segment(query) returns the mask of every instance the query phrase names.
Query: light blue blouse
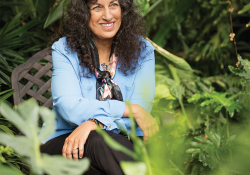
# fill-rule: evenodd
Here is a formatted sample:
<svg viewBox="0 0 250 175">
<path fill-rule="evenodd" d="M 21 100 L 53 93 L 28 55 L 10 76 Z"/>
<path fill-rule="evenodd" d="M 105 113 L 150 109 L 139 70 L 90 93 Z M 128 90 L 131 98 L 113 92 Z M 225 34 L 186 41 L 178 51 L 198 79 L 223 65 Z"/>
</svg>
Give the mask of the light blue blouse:
<svg viewBox="0 0 250 175">
<path fill-rule="evenodd" d="M 64 36 L 52 45 L 52 52 L 53 70 L 51 88 L 54 108 L 53 109 L 56 115 L 56 131 L 48 140 L 63 134 L 71 132 L 80 124 L 91 119 L 96 119 L 104 124 L 104 129 L 116 133 L 120 132 L 119 127 L 125 129 L 128 133 L 131 132 L 130 118 L 122 118 L 126 106 L 125 101 L 129 100 L 131 104 L 138 104 L 149 112 L 151 111 L 154 99 L 155 91 L 155 65 L 154 48 L 146 39 L 141 38 L 146 44 L 146 48 L 140 53 L 139 65 L 135 73 L 130 75 L 125 76 L 118 68 L 120 68 L 119 59 L 115 75 L 113 79 L 120 87 L 123 97 L 124 102 L 114 100 L 100 101 L 96 100 L 96 78 L 94 75 L 89 78 L 83 76 L 82 70 L 76 53 L 71 53 L 67 48 L 66 39 Z M 138 136 L 144 136 L 141 130 L 136 124 L 136 132 Z M 102 70 L 101 65 L 99 70 Z"/>
</svg>

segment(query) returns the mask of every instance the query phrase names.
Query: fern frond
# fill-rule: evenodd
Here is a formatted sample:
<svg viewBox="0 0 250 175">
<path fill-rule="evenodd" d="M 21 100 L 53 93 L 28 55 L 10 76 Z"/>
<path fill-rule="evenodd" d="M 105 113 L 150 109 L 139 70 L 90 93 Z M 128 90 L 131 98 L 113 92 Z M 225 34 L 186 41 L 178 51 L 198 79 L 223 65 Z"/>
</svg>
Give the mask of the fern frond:
<svg viewBox="0 0 250 175">
<path fill-rule="evenodd" d="M 229 113 L 232 118 L 234 115 L 234 113 L 235 109 L 238 113 L 242 107 L 238 102 L 237 102 L 233 100 L 241 94 L 242 93 L 239 93 L 235 95 L 233 95 L 229 93 L 215 93 L 211 94 L 205 93 L 201 93 L 203 94 L 196 94 L 194 95 L 189 99 L 188 100 L 189 103 L 196 103 L 200 101 L 204 101 L 199 105 L 202 107 L 202 111 L 204 111 L 207 106 L 211 104 L 215 104 L 218 105 L 214 111 L 216 113 L 218 113 L 222 108 L 224 106 Z"/>
</svg>

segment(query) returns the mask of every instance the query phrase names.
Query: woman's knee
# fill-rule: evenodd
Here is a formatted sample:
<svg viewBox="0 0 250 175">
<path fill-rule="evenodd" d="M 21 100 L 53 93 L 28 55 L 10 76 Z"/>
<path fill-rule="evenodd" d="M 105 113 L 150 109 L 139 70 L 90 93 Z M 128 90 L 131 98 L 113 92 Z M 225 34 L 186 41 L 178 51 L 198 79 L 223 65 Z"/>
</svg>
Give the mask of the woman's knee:
<svg viewBox="0 0 250 175">
<path fill-rule="evenodd" d="M 102 136 L 95 131 L 91 131 L 90 133 L 87 141 L 88 141 L 90 145 L 95 146 L 96 145 L 100 145 L 101 143 L 101 145 L 105 144 L 105 142 Z"/>
</svg>

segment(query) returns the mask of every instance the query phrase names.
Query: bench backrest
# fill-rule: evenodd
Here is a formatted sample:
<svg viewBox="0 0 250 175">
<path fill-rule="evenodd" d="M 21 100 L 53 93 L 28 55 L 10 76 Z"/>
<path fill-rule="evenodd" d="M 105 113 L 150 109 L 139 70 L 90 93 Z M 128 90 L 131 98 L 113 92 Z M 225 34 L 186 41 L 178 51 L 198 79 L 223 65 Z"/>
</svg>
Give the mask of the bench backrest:
<svg viewBox="0 0 250 175">
<path fill-rule="evenodd" d="M 14 104 L 17 105 L 29 98 L 33 98 L 37 100 L 39 104 L 46 107 L 53 108 L 53 101 L 51 95 L 51 87 L 52 67 L 52 63 L 51 50 L 50 48 L 46 48 L 33 56 L 25 63 L 16 67 L 12 73 L 11 79 L 12 85 L 12 87 L 15 91 L 14 96 L 13 94 L 14 100 Z"/>
</svg>

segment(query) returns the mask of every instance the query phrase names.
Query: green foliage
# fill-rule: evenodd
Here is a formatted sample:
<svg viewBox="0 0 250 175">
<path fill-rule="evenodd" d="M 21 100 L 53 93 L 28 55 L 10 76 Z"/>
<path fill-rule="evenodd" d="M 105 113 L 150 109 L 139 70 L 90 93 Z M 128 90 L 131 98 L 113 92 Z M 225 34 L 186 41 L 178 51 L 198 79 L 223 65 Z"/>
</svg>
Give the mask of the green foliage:
<svg viewBox="0 0 250 175">
<path fill-rule="evenodd" d="M 124 172 L 124 174 L 129 175 L 145 175 L 146 173 L 146 167 L 144 163 L 138 162 L 121 162 L 120 164 L 122 169 Z"/>
<path fill-rule="evenodd" d="M 151 0 L 135 0 L 134 3 L 139 7 L 141 11 L 141 15 L 144 16 L 148 13 L 150 6 L 149 1 Z"/>
<path fill-rule="evenodd" d="M 188 148 L 184 145 L 187 140 L 186 136 L 188 131 L 188 126 L 186 118 L 179 113 L 177 114 L 180 116 L 175 116 L 179 119 L 174 123 L 170 122 L 161 127 L 160 132 L 148 140 L 146 144 L 142 142 L 142 140 L 136 136 L 134 125 L 134 120 L 131 113 L 130 116 L 132 127 L 132 131 L 129 135 L 134 145 L 134 153 L 126 151 L 128 150 L 122 146 L 123 145 L 118 146 L 119 144 L 108 136 L 103 130 L 97 128 L 97 132 L 101 134 L 108 145 L 113 149 L 121 151 L 137 160 L 137 162 L 121 162 L 121 167 L 125 174 L 130 174 L 155 175 L 153 174 L 161 175 L 184 174 L 185 169 L 183 166 L 183 161 L 188 160 L 184 150 Z"/>
<path fill-rule="evenodd" d="M 248 3 L 248 4 L 244 6 L 242 10 L 238 11 L 238 14 L 243 14 L 241 13 L 249 12 L 250 10 L 250 3 Z"/>
<path fill-rule="evenodd" d="M 217 126 L 217 133 L 213 128 L 209 131 L 206 129 L 204 130 L 208 138 L 209 139 L 204 139 L 206 138 L 199 136 L 193 138 L 198 141 L 190 143 L 193 148 L 188 149 L 186 152 L 192 154 L 192 158 L 195 158 L 196 155 L 199 154 L 199 161 L 202 162 L 204 167 L 208 166 L 212 169 L 216 168 L 217 167 L 222 163 L 229 160 L 227 158 L 231 148 L 233 145 L 233 140 L 234 140 L 236 136 L 234 135 L 225 140 L 225 137 L 223 132 L 223 128 L 219 123 Z"/>
<path fill-rule="evenodd" d="M 240 94 L 233 95 L 229 93 L 215 93 L 209 94 L 205 93 L 203 94 L 197 94 L 193 96 L 187 101 L 190 103 L 198 102 L 203 101 L 200 105 L 202 108 L 202 112 L 204 112 L 207 106 L 208 106 L 215 103 L 216 107 L 214 110 L 215 113 L 217 113 L 224 107 L 229 113 L 232 118 L 234 115 L 235 110 L 239 112 L 242 107 L 238 102 L 234 101 L 234 99 Z"/>
<path fill-rule="evenodd" d="M 10 135 L 14 136 L 14 135 L 13 131 L 8 128 L 8 127 L 4 125 L 0 125 L 0 129 L 5 132 L 9 134 Z"/>
<path fill-rule="evenodd" d="M 43 16 L 47 13 L 46 11 L 45 5 L 43 10 L 36 8 L 38 6 L 37 1 L 30 0 L 30 1 L 19 0 L 18 3 L 13 0 L 1 3 L 1 18 L 0 41 L 1 39 L 0 46 L 0 84 L 8 85 L 11 89 L 10 76 L 15 67 L 21 64 L 26 62 L 29 57 L 34 53 L 46 47 L 46 39 L 49 32 L 47 31 L 41 31 L 41 25 L 44 21 Z M 39 1 L 39 5 L 45 4 L 44 1 Z"/>
<path fill-rule="evenodd" d="M 232 66 L 229 66 L 230 71 L 235 74 L 241 77 L 242 77 L 241 82 L 242 85 L 245 86 L 250 86 L 250 61 L 246 59 L 241 59 L 243 58 L 239 55 L 238 54 L 239 62 L 240 60 L 242 67 L 243 65 L 244 70 L 239 69 L 241 68 L 236 68 Z"/>
<path fill-rule="evenodd" d="M 149 37 L 153 39 L 153 42 L 172 53 L 181 57 L 183 57 L 193 64 L 191 68 L 201 70 L 204 76 L 212 76 L 227 72 L 224 65 L 232 64 L 235 57 L 235 51 L 232 44 L 229 39 L 230 30 L 229 9 L 230 7 L 228 1 L 200 0 L 194 0 L 190 1 L 180 0 L 174 1 L 164 0 L 160 1 L 152 0 L 149 5 L 154 8 L 146 15 L 143 17 L 146 19 L 149 32 Z M 242 39 L 249 29 L 243 27 L 238 33 L 238 27 L 236 27 L 236 40 L 239 52 L 241 52 L 249 58 L 249 41 L 247 38 L 244 43 L 242 40 L 237 40 L 240 38 Z M 235 26 L 241 25 L 241 20 L 246 17 L 237 14 L 237 10 L 242 8 L 249 3 L 247 0 L 242 0 L 240 1 L 232 1 L 232 8 L 234 8 L 234 12 L 232 14 Z"/>
<path fill-rule="evenodd" d="M 9 156 L 13 154 L 14 153 L 12 149 L 8 147 L 0 146 L 0 163 L 6 163 L 7 161 L 6 162 L 5 158 L 1 155 L 5 153 L 6 154 Z"/>
<path fill-rule="evenodd" d="M 53 8 L 50 12 L 45 22 L 44 27 L 45 28 L 47 27 L 62 17 L 64 13 L 65 6 L 69 0 L 61 0 L 57 5 L 53 7 Z"/>
<path fill-rule="evenodd" d="M 122 146 L 117 144 L 100 130 L 105 140 L 112 148 L 123 151 L 135 158 L 138 162 L 122 162 L 121 167 L 126 174 L 155 174 L 159 175 L 200 174 L 226 175 L 231 174 L 248 174 L 249 152 L 250 147 L 249 136 L 249 83 L 249 60 L 239 57 L 242 67 L 236 68 L 228 66 L 232 72 L 242 77 L 241 82 L 244 87 L 240 86 L 239 77 L 234 76 L 226 69 L 224 65 L 234 64 L 236 58 L 233 44 L 229 41 L 230 26 L 228 1 L 200 0 L 178 0 L 174 1 L 166 0 L 136 0 L 135 2 L 141 9 L 141 14 L 147 23 L 149 40 L 155 48 L 156 62 L 155 70 L 156 78 L 156 94 L 152 114 L 160 125 L 160 132 L 148 140 L 146 144 L 135 137 L 134 128 L 131 137 L 134 143 L 135 153 L 127 150 Z M 61 17 L 65 11 L 65 5 L 68 0 L 11 0 L 0 2 L 0 18 L 1 22 L 0 37 L 0 83 L 1 93 L 0 102 L 5 101 L 10 107 L 12 102 L 10 98 L 13 93 L 11 89 L 10 76 L 15 67 L 23 63 L 38 51 L 46 47 L 47 39 L 61 24 Z M 40 141 L 52 132 L 51 128 L 45 128 L 44 135 L 36 136 L 40 130 L 37 126 L 37 117 L 22 117 L 26 111 L 20 113 L 21 107 L 17 113 L 12 111 L 14 118 L 19 116 L 15 121 L 10 119 L 17 127 L 16 129 L 6 118 L 0 117 L 0 125 L 1 137 L 0 142 L 8 142 L 10 147 L 16 152 L 10 151 L 9 147 L 0 146 L 2 153 L 0 159 L 4 158 L 6 163 L 0 163 L 1 174 L 22 174 L 18 168 L 22 167 L 29 171 L 27 167 L 19 157 L 29 157 L 25 161 L 30 163 L 33 173 L 45 172 L 44 167 L 53 167 L 48 169 L 48 174 L 61 173 L 53 170 L 62 167 L 74 174 L 79 170 L 71 161 L 74 170 L 69 170 L 65 164 L 71 165 L 68 161 L 63 159 L 63 165 L 54 162 L 62 162 L 61 156 L 53 158 L 42 155 L 38 152 Z M 250 28 L 240 28 L 242 19 L 249 14 L 249 4 L 248 0 L 239 1 L 231 1 L 234 10 L 232 14 L 238 51 L 245 58 L 249 58 L 249 40 L 243 41 L 241 39 Z M 43 119 L 53 122 L 45 117 L 51 113 L 37 106 L 27 111 L 38 111 L 41 116 L 44 111 Z M 215 133 L 215 123 L 219 123 L 227 124 L 227 139 L 220 125 Z M 224 118 L 225 112 L 223 106 L 238 123 L 230 122 Z M 26 144 L 28 148 L 21 150 L 16 146 Z M 185 151 L 200 155 L 192 158 L 190 154 L 185 154 Z M 12 136 L 22 131 L 26 136 Z M 230 136 L 229 132 L 233 135 L 238 135 L 232 141 Z M 188 144 L 193 139 L 198 141 Z M 26 149 L 31 149 L 28 154 Z M 202 138 L 207 135 L 208 139 Z M 32 134 L 28 130 L 33 130 Z M 240 124 L 243 121 L 245 125 Z"/>
<path fill-rule="evenodd" d="M 0 95 L 4 95 L 2 96 L 0 96 L 0 103 L 4 101 L 14 94 L 14 90 L 12 89 L 7 90 L 2 92 L 0 92 Z"/>
<path fill-rule="evenodd" d="M 178 68 L 185 70 L 192 71 L 192 68 L 190 66 L 184 59 L 174 55 L 170 53 L 153 42 L 147 38 L 147 40 L 151 42 L 151 43 L 154 47 L 156 51 L 168 60 L 168 62 L 172 64 Z"/>
<path fill-rule="evenodd" d="M 17 112 L 12 109 L 4 103 L 0 103 L 0 110 L 1 114 L 17 127 L 25 136 L 17 136 L 13 137 L 0 131 L 0 136 L 1 138 L 0 143 L 8 145 L 24 159 L 31 167 L 33 172 L 37 174 L 44 174 L 44 173 L 56 175 L 69 174 L 81 174 L 88 169 L 89 161 L 85 158 L 77 162 L 72 161 L 68 159 L 65 159 L 61 156 L 51 156 L 44 154 L 40 154 L 40 146 L 41 142 L 48 138 L 54 131 L 54 123 L 55 117 L 53 112 L 48 109 L 43 107 L 39 107 L 35 101 L 31 99 L 17 106 Z M 40 130 L 37 124 L 39 115 L 47 125 L 43 128 L 43 132 L 38 136 Z M 19 145 L 25 145 L 24 147 Z"/>
</svg>

